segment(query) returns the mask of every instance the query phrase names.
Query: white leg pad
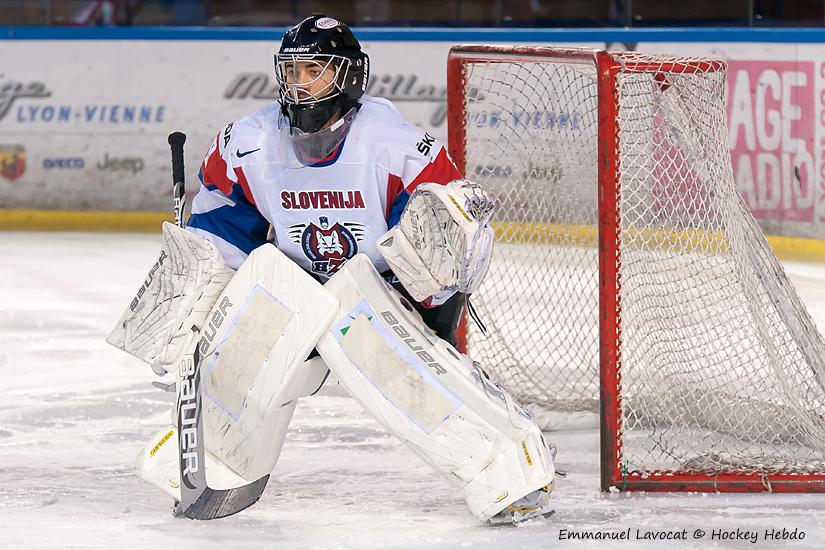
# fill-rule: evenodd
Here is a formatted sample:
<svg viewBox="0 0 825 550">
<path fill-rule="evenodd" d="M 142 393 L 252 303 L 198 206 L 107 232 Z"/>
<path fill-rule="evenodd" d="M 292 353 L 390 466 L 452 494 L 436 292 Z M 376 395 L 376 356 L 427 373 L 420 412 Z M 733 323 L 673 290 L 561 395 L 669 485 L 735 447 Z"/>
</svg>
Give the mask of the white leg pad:
<svg viewBox="0 0 825 550">
<path fill-rule="evenodd" d="M 552 483 L 554 475 L 552 459 L 538 427 L 507 395 L 484 377 L 469 359 L 435 336 L 412 311 L 403 305 L 403 298 L 383 281 L 366 256 L 356 255 L 324 285 L 339 301 L 340 307 L 335 321 L 316 346 L 320 354 L 348 391 L 383 425 L 438 471 L 460 487 L 473 514 L 483 520 L 490 518 L 526 494 Z"/>
<path fill-rule="evenodd" d="M 203 359 L 201 368 L 204 399 L 204 437 L 207 449 L 245 479 L 253 480 L 271 472 L 278 457 L 297 398 L 303 395 L 309 377 L 316 372 L 305 359 L 334 318 L 338 305 L 337 300 L 316 281 L 274 246 L 265 245 L 253 251 L 224 290 L 218 305 L 226 298 L 232 303 L 225 310 L 225 321 L 218 327 L 204 326 L 199 344 Z"/>
<path fill-rule="evenodd" d="M 168 426 L 157 433 L 140 453 L 136 461 L 137 473 L 143 479 L 161 488 L 178 502 L 181 498 L 181 493 L 179 480 L 180 476 L 177 429 L 172 426 Z M 207 484 L 214 489 L 227 489 L 241 486 L 249 482 L 241 477 L 218 459 L 207 450 L 204 454 L 206 464 Z"/>
<path fill-rule="evenodd" d="M 272 245 L 265 245 L 252 252 L 222 291 L 199 333 L 193 333 L 189 347 L 191 353 L 197 347 L 201 357 L 202 422 L 205 451 L 207 482 L 214 488 L 226 488 L 241 485 L 272 472 L 277 461 L 298 397 L 307 394 L 307 386 L 317 387 L 325 371 L 324 364 L 305 360 L 321 335 L 332 322 L 338 308 L 337 300 L 316 281 Z M 139 459 L 140 476 L 167 490 L 179 482 L 176 460 L 171 471 L 164 465 L 165 461 L 149 456 L 167 431 L 150 443 Z M 166 442 L 161 447 L 175 450 L 177 443 Z"/>
<path fill-rule="evenodd" d="M 302 387 L 296 388 L 295 392 L 297 397 L 303 397 L 313 395 L 319 391 L 330 374 L 330 371 L 323 359 L 318 355 L 306 361 L 303 366 L 307 371 Z"/>
</svg>

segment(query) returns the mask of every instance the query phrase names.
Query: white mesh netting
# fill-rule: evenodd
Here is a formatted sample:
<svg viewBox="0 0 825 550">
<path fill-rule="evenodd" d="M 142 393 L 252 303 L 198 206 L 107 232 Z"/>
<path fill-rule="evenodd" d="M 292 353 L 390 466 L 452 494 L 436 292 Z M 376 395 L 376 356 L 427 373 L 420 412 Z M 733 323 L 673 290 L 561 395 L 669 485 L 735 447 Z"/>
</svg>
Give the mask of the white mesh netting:
<svg viewBox="0 0 825 550">
<path fill-rule="evenodd" d="M 724 67 L 703 61 L 630 54 L 616 55 L 626 69 L 617 74 L 617 126 L 620 224 L 618 243 L 605 243 L 619 248 L 620 350 L 621 466 L 629 471 L 758 472 L 825 473 L 825 345 L 779 263 L 735 189 L 726 139 Z M 485 338 L 470 326 L 468 347 L 471 355 L 520 401 L 559 411 L 599 411 L 598 187 L 597 71 L 592 61 L 498 56 L 485 60 L 477 54 L 463 64 L 465 174 L 483 185 L 499 202 L 495 217 L 498 239 L 490 274 L 471 300 L 491 333 Z"/>
</svg>

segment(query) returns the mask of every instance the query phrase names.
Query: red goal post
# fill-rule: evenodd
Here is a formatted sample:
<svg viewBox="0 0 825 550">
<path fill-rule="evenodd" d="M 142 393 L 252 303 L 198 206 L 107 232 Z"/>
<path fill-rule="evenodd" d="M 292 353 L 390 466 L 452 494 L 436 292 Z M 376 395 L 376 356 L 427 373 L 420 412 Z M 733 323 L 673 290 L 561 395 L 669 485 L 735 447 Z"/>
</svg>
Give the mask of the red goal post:
<svg viewBox="0 0 825 550">
<path fill-rule="evenodd" d="M 725 139 L 725 63 L 720 60 L 541 46 L 455 46 L 448 57 L 449 150 L 461 173 L 489 188 L 502 207 L 495 225 L 499 241 L 489 279 L 472 299 L 486 321 L 502 319 L 488 339 L 461 328 L 458 342 L 518 399 L 552 409 L 597 408 L 601 421 L 601 490 L 775 492 L 825 491 L 825 433 L 825 344 L 735 189 Z M 553 295 L 547 303 L 512 304 L 529 293 Z M 594 328 L 575 316 L 592 304 L 598 309 Z M 546 313 L 568 299 L 565 325 Z M 519 341 L 524 332 L 553 334 L 540 342 Z M 565 330 L 585 334 L 570 342 Z"/>
</svg>

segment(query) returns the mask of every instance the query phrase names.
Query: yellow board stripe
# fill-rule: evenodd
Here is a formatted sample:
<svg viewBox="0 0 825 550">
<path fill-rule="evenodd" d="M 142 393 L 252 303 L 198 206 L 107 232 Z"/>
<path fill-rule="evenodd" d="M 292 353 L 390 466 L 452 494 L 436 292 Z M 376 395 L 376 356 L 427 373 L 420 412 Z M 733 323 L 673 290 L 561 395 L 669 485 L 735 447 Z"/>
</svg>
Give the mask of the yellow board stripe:
<svg viewBox="0 0 825 550">
<path fill-rule="evenodd" d="M 39 231 L 91 231 L 114 232 L 159 232 L 163 221 L 174 222 L 173 214 L 169 212 L 97 211 L 0 210 L 0 230 Z M 522 222 L 492 222 L 497 239 L 504 242 L 515 242 L 578 245 L 582 246 L 595 245 L 597 241 L 597 230 L 595 225 L 575 224 L 557 224 Z M 767 236 L 768 241 L 779 258 L 786 260 L 825 262 L 825 240 L 778 236 Z M 723 241 L 718 235 L 711 232 L 657 229 L 639 231 L 639 235 L 650 241 L 688 246 L 724 246 Z"/>
<path fill-rule="evenodd" d="M 598 231 L 596 225 L 578 224 L 559 224 L 528 222 L 499 222 L 492 222 L 498 242 L 569 245 L 580 246 L 598 246 Z M 641 239 L 646 245 L 657 244 L 665 244 L 691 250 L 720 251 L 728 246 L 722 234 L 697 229 L 685 230 L 662 228 L 651 229 L 625 230 L 625 236 L 629 235 L 636 239 Z M 825 262 L 825 240 L 780 236 L 765 236 L 778 258 L 783 260 Z"/>
<path fill-rule="evenodd" d="M 115 232 L 160 232 L 163 221 L 174 222 L 174 215 L 170 212 L 97 211 L 57 211 L 35 210 L 0 210 L 0 230 L 33 231 L 92 231 Z"/>
<path fill-rule="evenodd" d="M 778 257 L 784 260 L 825 262 L 825 241 L 821 240 L 780 236 L 767 236 L 766 238 Z"/>
</svg>

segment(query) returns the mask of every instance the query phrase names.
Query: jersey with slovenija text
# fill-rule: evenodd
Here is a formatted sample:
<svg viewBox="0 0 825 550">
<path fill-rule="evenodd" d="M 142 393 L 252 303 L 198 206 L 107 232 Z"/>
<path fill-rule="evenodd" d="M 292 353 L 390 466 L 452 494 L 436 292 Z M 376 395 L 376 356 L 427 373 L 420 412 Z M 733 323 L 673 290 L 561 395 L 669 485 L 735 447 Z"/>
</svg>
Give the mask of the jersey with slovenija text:
<svg viewBox="0 0 825 550">
<path fill-rule="evenodd" d="M 329 157 L 313 165 L 303 166 L 295 161 L 293 152 L 278 139 L 279 103 L 231 123 L 216 136 L 200 168 L 201 187 L 193 202 L 188 226 L 191 231 L 212 241 L 219 249 L 230 267 L 237 268 L 252 250 L 269 240 L 304 269 L 323 281 L 357 253 L 367 254 L 381 273 L 388 269 L 377 248 L 377 239 L 397 222 L 410 194 L 422 182 L 447 183 L 460 177 L 445 148 L 429 134 L 406 121 L 388 100 L 363 95 L 360 109 L 344 141 Z"/>
</svg>

